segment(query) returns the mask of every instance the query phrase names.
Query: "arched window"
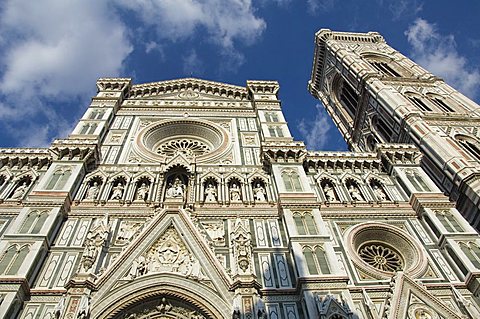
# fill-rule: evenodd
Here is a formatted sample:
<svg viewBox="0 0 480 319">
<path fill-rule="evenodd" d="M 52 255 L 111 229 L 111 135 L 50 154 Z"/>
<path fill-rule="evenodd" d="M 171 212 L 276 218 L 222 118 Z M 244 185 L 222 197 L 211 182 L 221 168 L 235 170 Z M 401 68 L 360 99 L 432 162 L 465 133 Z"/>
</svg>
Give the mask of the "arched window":
<svg viewBox="0 0 480 319">
<path fill-rule="evenodd" d="M 303 253 L 307 266 L 310 275 L 327 274 L 331 273 L 327 258 L 325 251 L 321 247 L 317 246 L 313 249 L 309 246 L 303 247 Z"/>
<path fill-rule="evenodd" d="M 460 135 L 456 135 L 455 138 L 458 142 L 467 152 L 478 160 L 480 160 L 480 149 L 479 144 L 477 140 L 471 137 Z"/>
<path fill-rule="evenodd" d="M 407 93 L 405 95 L 406 97 L 411 103 L 422 111 L 427 112 L 431 112 L 432 110 L 425 102 L 422 97 L 415 95 Z"/>
<path fill-rule="evenodd" d="M 422 192 L 423 191 L 430 192 L 431 190 L 430 188 L 425 182 L 418 172 L 414 169 L 408 169 L 404 171 L 407 177 L 407 178 L 414 187 L 416 191 Z"/>
<path fill-rule="evenodd" d="M 279 121 L 277 113 L 273 112 L 266 112 L 265 115 L 266 121 L 269 122 L 277 122 Z"/>
<path fill-rule="evenodd" d="M 281 127 L 279 126 L 269 126 L 268 129 L 269 129 L 269 133 L 271 137 L 284 137 L 283 131 Z"/>
<path fill-rule="evenodd" d="M 71 175 L 71 170 L 67 169 L 67 170 L 58 169 L 60 170 L 55 171 L 51 178 L 46 187 L 47 190 L 58 189 L 62 189 L 65 185 Z"/>
<path fill-rule="evenodd" d="M 370 64 L 379 72 L 387 76 L 394 77 L 400 77 L 401 75 L 393 69 L 390 65 L 385 62 L 377 61 L 369 61 Z"/>
<path fill-rule="evenodd" d="M 359 98 L 358 94 L 355 90 L 350 83 L 344 80 L 345 81 L 342 81 L 341 91 L 339 97 L 340 103 L 344 105 L 351 116 L 352 118 L 355 116 Z"/>
<path fill-rule="evenodd" d="M 286 191 L 293 192 L 300 192 L 303 190 L 301 184 L 300 179 L 298 175 L 295 171 L 291 170 L 284 170 L 281 175 L 286 189 Z"/>
<path fill-rule="evenodd" d="M 48 212 L 46 211 L 39 212 L 37 211 L 32 211 L 26 216 L 25 220 L 20 229 L 20 233 L 30 233 L 35 234 L 39 233 L 45 222 L 48 216 Z"/>
<path fill-rule="evenodd" d="M 89 134 L 94 134 L 95 131 L 97 127 L 97 124 L 95 123 L 91 124 L 90 123 L 90 127 L 88 133 Z"/>
<path fill-rule="evenodd" d="M 88 129 L 89 131 L 90 124 L 83 124 L 81 130 L 79 134 L 87 134 Z"/>
<path fill-rule="evenodd" d="M 438 107 L 441 111 L 449 113 L 454 112 L 456 111 L 446 103 L 444 99 L 438 96 L 431 94 L 427 94 L 428 99 L 437 107 Z"/>
<path fill-rule="evenodd" d="M 479 247 L 474 244 L 467 245 L 466 243 L 460 243 L 460 246 L 462 251 L 476 268 L 480 269 L 480 251 Z"/>
<path fill-rule="evenodd" d="M 308 212 L 304 212 L 303 214 L 296 212 L 293 216 L 297 231 L 298 235 L 317 235 L 318 233 L 316 225 L 314 218 L 312 214 Z"/>
<path fill-rule="evenodd" d="M 436 211 L 437 218 L 438 218 L 441 223 L 448 232 L 461 232 L 465 231 L 463 229 L 458 222 L 451 212 L 447 211 Z"/>
<path fill-rule="evenodd" d="M 0 261 L 0 274 L 13 275 L 17 274 L 17 273 L 24 261 L 29 252 L 30 248 L 29 245 L 24 245 L 18 249 L 18 245 L 11 245 L 7 250 L 2 257 Z"/>
</svg>

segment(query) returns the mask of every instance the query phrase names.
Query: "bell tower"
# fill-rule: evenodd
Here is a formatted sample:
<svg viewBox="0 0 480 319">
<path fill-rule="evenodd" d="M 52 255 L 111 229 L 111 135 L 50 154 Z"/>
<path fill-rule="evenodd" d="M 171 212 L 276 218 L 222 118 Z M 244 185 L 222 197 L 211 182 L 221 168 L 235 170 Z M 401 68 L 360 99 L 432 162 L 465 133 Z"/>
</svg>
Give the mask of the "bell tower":
<svg viewBox="0 0 480 319">
<path fill-rule="evenodd" d="M 478 128 L 480 121 L 480 106 L 387 44 L 384 38 L 376 32 L 358 33 L 334 32 L 325 28 L 315 34 L 315 49 L 312 73 L 308 86 L 310 93 L 321 101 L 333 119 L 352 151 L 373 151 L 378 143 L 413 143 L 425 154 L 421 165 L 442 190 L 453 200 L 457 201 L 457 207 L 477 230 L 480 229 L 480 184 L 476 181 L 480 173 L 480 145 L 478 137 Z"/>
</svg>

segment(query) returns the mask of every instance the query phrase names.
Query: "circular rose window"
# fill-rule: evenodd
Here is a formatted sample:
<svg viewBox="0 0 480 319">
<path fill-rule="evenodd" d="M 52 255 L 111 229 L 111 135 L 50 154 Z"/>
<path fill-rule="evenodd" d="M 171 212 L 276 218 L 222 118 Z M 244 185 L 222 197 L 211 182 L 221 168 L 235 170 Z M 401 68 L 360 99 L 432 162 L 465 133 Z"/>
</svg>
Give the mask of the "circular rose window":
<svg viewBox="0 0 480 319">
<path fill-rule="evenodd" d="M 428 263 L 426 255 L 423 249 L 417 241 L 403 230 L 397 227 L 387 224 L 376 222 L 367 222 L 351 227 L 345 234 L 346 249 L 353 263 L 361 270 L 365 273 L 375 278 L 390 278 L 396 271 L 403 271 L 413 278 L 421 276 L 426 270 Z"/>
<path fill-rule="evenodd" d="M 227 132 L 219 126 L 211 122 L 201 120 L 183 119 L 177 120 L 166 120 L 152 123 L 141 130 L 136 139 L 136 148 L 144 156 L 148 157 L 150 160 L 159 161 L 172 157 L 178 154 L 182 154 L 189 157 L 193 157 L 198 161 L 215 158 L 224 154 L 228 147 L 229 143 L 229 138 Z"/>
</svg>

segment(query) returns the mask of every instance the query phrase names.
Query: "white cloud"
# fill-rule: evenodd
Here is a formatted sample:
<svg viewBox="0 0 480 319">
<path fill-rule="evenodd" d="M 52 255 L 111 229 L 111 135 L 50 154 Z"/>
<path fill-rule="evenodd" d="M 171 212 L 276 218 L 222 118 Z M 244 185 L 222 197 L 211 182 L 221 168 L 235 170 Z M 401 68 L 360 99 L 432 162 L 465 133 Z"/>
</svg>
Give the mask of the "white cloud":
<svg viewBox="0 0 480 319">
<path fill-rule="evenodd" d="M 316 116 L 314 120 L 308 120 L 302 119 L 298 125 L 298 129 L 303 136 L 308 149 L 313 150 L 321 150 L 326 144 L 331 126 L 328 115 L 324 108 L 321 104 L 316 104 L 315 107 L 317 111 Z"/>
<path fill-rule="evenodd" d="M 418 63 L 434 74 L 442 77 L 450 84 L 471 98 L 476 98 L 479 94 L 478 88 L 480 84 L 480 73 L 479 69 L 468 65 L 467 59 L 457 51 L 455 39 L 453 35 L 443 35 L 439 33 L 435 24 L 430 23 L 424 19 L 418 18 L 409 27 L 405 34 L 413 50 L 412 55 L 414 59 Z"/>
<path fill-rule="evenodd" d="M 46 136 L 57 135 L 60 131 L 59 123 L 65 125 L 66 120 L 51 108 L 51 103 L 61 101 L 88 101 L 88 96 L 94 93 L 96 79 L 105 76 L 118 76 L 121 72 L 123 60 L 132 52 L 132 47 L 127 37 L 127 28 L 113 13 L 107 2 L 90 0 L 86 1 L 78 0 L 65 1 L 57 0 L 31 1 L 25 0 L 11 0 L 3 3 L 0 9 L 0 46 L 0 98 L 2 98 L 0 120 L 7 121 L 14 131 L 14 121 L 32 126 L 37 118 L 47 118 L 55 123 L 55 127 L 41 126 L 36 130 L 39 134 L 30 144 L 45 144 Z M 79 106 L 83 109 L 86 105 L 79 102 Z M 69 112 L 76 114 L 78 109 Z"/>
<path fill-rule="evenodd" d="M 69 94 L 79 94 L 91 91 L 93 82 L 100 76 L 115 76 L 119 74 L 124 59 L 131 52 L 132 48 L 126 36 L 126 27 L 112 15 L 104 1 L 57 1 L 53 0 L 37 1 L 16 0 L 7 2 L 1 15 L 0 33 L 12 35 L 5 39 L 9 47 L 2 53 L 2 64 L 5 69 L 1 81 L 1 86 L 3 93 L 15 92 L 19 90 L 50 96 Z"/>
<path fill-rule="evenodd" d="M 183 70 L 186 76 L 192 76 L 194 77 L 202 74 L 204 71 L 203 66 L 202 68 L 203 63 L 197 53 L 193 48 L 187 55 L 183 56 Z"/>
<path fill-rule="evenodd" d="M 250 0 L 190 0 L 186 1 L 168 0 L 161 1 L 149 0 L 121 0 L 117 5 L 135 12 L 146 26 L 155 28 L 158 38 L 173 41 L 185 40 L 198 41 L 205 37 L 211 42 L 220 46 L 224 55 L 232 56 L 236 62 L 243 61 L 241 54 L 236 48 L 235 42 L 241 42 L 245 44 L 250 44 L 257 40 L 267 26 L 264 20 L 256 16 Z M 202 37 L 195 38 L 196 33 Z"/>
<path fill-rule="evenodd" d="M 335 0 L 307 0 L 307 6 L 308 10 L 311 14 L 315 14 L 319 11 L 321 11 L 325 12 L 329 11 L 333 8 L 335 4 Z"/>
</svg>

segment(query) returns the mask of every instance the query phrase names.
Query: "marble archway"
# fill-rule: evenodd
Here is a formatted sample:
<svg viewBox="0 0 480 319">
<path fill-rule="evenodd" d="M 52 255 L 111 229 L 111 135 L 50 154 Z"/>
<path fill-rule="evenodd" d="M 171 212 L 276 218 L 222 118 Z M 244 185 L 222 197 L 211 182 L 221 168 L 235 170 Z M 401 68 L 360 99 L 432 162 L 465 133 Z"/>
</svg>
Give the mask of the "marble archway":
<svg viewBox="0 0 480 319">
<path fill-rule="evenodd" d="M 178 275 L 164 273 L 139 278 L 114 290 L 96 302 L 92 302 L 92 317 L 100 319 L 141 319 L 145 318 L 154 319 L 186 318 L 191 319 L 219 319 L 231 316 L 231 301 L 226 301 L 233 296 L 220 297 L 216 291 L 205 285 Z"/>
</svg>

